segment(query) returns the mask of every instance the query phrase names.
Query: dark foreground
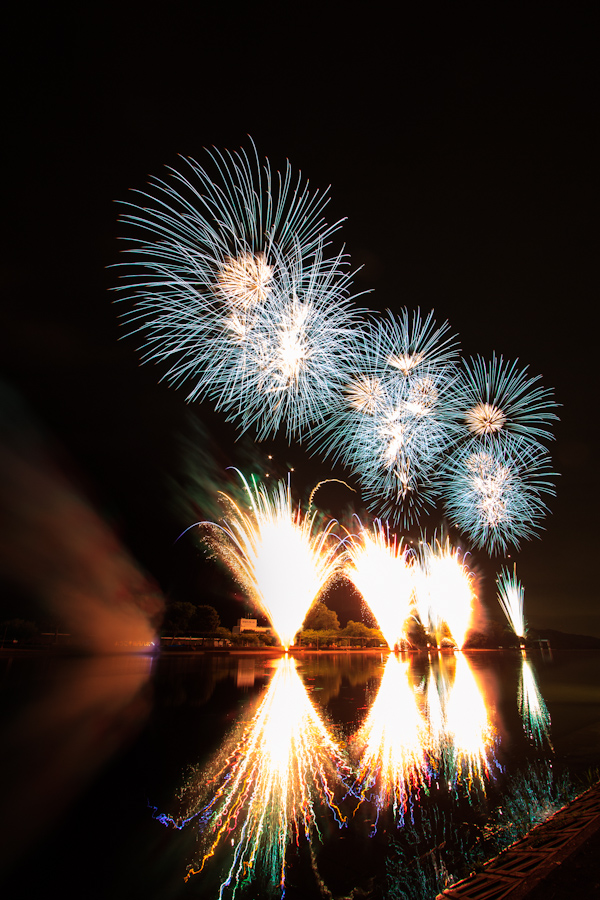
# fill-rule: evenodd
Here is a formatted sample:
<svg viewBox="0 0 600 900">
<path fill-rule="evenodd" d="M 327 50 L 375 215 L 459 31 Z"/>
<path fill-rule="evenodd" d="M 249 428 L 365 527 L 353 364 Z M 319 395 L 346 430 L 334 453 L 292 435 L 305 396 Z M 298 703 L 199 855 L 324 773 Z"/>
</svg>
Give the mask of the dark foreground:
<svg viewBox="0 0 600 900">
<path fill-rule="evenodd" d="M 586 792 L 487 864 L 482 871 L 452 886 L 438 896 L 438 900 L 522 900 L 557 900 L 568 897 L 591 898 L 600 897 L 600 782 Z"/>
</svg>

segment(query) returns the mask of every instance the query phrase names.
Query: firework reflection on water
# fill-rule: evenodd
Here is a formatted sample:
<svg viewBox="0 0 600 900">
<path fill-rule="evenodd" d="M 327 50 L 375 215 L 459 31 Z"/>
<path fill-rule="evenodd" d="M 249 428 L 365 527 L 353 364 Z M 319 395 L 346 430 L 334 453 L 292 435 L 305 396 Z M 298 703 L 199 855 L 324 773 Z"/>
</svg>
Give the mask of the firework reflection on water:
<svg viewBox="0 0 600 900">
<path fill-rule="evenodd" d="M 491 723 L 491 714 L 466 656 L 462 653 L 439 656 L 437 666 L 430 665 L 428 682 L 416 680 L 409 660 L 392 654 L 387 659 L 378 693 L 364 723 L 352 740 L 358 758 L 356 779 L 352 792 L 361 805 L 366 799 L 376 806 L 375 829 L 381 812 L 389 808 L 397 825 L 404 825 L 407 816 L 412 822 L 414 805 L 418 802 L 422 791 L 428 794 L 434 782 L 443 782 L 447 788 L 454 790 L 459 786 L 485 794 L 486 785 L 493 768 L 496 733 Z"/>
<path fill-rule="evenodd" d="M 523 721 L 523 728 L 530 741 L 535 747 L 542 748 L 545 742 L 553 749 L 550 733 L 550 715 L 539 688 L 533 667 L 527 658 L 523 654 L 518 694 L 518 703 L 519 713 Z"/>
<path fill-rule="evenodd" d="M 235 896 L 236 891 L 259 878 L 268 885 L 267 890 L 284 895 L 286 878 L 286 850 L 289 844 L 319 838 L 325 819 L 334 820 L 341 827 L 346 823 L 337 802 L 347 789 L 345 783 L 349 770 L 343 751 L 331 735 L 311 701 L 296 668 L 296 661 L 287 655 L 277 660 L 273 676 L 257 711 L 233 747 L 211 766 L 194 776 L 182 791 L 189 807 L 177 818 L 165 814 L 157 817 L 163 824 L 181 828 L 196 820 L 201 832 L 202 854 L 198 863 L 189 867 L 186 879 L 199 874 L 219 849 L 231 844 L 232 850 L 225 879 L 220 886 L 219 897 Z"/>
</svg>

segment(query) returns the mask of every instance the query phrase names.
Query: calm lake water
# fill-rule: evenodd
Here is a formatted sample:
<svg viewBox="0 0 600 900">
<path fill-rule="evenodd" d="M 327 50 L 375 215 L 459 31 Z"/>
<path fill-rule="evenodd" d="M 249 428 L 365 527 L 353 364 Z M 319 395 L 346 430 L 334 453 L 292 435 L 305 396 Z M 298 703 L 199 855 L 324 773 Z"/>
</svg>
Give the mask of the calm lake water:
<svg viewBox="0 0 600 900">
<path fill-rule="evenodd" d="M 517 653 L 508 651 L 434 655 L 320 654 L 292 657 L 205 655 L 71 659 L 17 655 L 0 657 L 1 751 L 0 832 L 4 897 L 36 897 L 56 891 L 70 898 L 314 897 L 429 898 L 501 849 L 586 787 L 600 765 L 600 652 Z"/>
</svg>

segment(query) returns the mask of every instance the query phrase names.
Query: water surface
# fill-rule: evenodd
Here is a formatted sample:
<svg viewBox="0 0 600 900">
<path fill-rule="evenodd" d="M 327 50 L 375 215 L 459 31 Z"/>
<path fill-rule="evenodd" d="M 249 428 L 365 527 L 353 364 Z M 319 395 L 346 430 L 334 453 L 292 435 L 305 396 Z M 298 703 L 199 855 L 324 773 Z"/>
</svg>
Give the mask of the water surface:
<svg viewBox="0 0 600 900">
<path fill-rule="evenodd" d="M 584 787 L 598 764 L 600 747 L 600 653 L 563 651 L 551 653 L 486 652 L 432 656 L 347 653 L 282 657 L 210 655 L 68 659 L 17 656 L 0 658 L 3 784 L 0 815 L 6 888 L 12 896 L 36 896 L 56 888 L 67 897 L 369 897 L 428 898 L 497 852 Z"/>
</svg>

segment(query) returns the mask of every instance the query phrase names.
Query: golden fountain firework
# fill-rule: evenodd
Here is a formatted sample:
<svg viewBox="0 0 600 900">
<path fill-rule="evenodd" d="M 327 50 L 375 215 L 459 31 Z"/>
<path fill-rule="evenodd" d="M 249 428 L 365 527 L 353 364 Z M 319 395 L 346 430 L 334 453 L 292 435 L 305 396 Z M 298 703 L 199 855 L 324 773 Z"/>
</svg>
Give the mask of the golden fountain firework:
<svg viewBox="0 0 600 900">
<path fill-rule="evenodd" d="M 269 494 L 265 486 L 249 483 L 241 476 L 250 504 L 249 511 L 245 512 L 227 494 L 222 494 L 229 512 L 222 525 L 208 522 L 212 529 L 209 542 L 237 576 L 262 614 L 268 618 L 286 651 L 292 645 L 309 609 L 339 568 L 339 559 L 335 554 L 340 542 L 333 533 L 335 521 L 320 529 L 318 511 L 303 513 L 300 508 L 293 509 L 290 486 L 281 480 Z"/>
<path fill-rule="evenodd" d="M 447 626 L 457 647 L 462 647 L 471 622 L 475 595 L 472 572 L 468 569 L 459 550 L 451 547 L 449 539 L 443 544 L 438 541 L 428 544 L 422 544 L 418 570 L 415 574 L 415 585 L 416 603 L 420 618 L 424 625 L 429 621 L 434 629 L 438 646 L 441 646 L 444 624 Z"/>
<path fill-rule="evenodd" d="M 362 527 L 359 536 L 351 535 L 346 540 L 347 563 L 344 572 L 360 593 L 372 612 L 390 649 L 400 645 L 406 640 L 406 623 L 411 614 L 411 606 L 413 590 L 413 567 L 408 548 L 385 528 L 380 520 L 375 520 L 371 533 Z"/>
</svg>

